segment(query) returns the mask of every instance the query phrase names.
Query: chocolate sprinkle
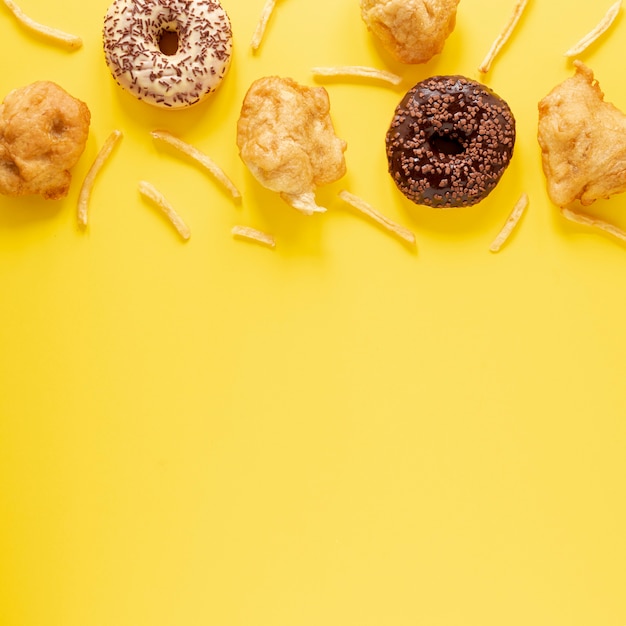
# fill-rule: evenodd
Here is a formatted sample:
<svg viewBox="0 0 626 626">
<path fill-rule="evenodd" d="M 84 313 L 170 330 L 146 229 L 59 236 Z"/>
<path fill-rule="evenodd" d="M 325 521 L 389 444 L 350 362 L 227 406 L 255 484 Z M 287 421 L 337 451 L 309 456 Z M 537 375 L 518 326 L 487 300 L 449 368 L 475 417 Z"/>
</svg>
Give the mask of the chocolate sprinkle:
<svg viewBox="0 0 626 626">
<path fill-rule="evenodd" d="M 217 0 L 115 0 L 108 10 L 104 22 L 103 34 L 105 58 L 115 81 L 138 98 L 157 106 L 179 108 L 193 105 L 217 89 L 230 64 L 232 47 L 232 33 L 229 18 Z M 178 46 L 175 54 L 167 55 L 161 51 L 159 44 L 164 31 L 177 34 Z"/>
<path fill-rule="evenodd" d="M 401 192 L 414 203 L 439 208 L 470 206 L 482 200 L 494 189 L 511 160 L 515 141 L 515 120 L 506 102 L 484 85 L 462 76 L 434 76 L 415 85 L 404 97 L 398 106 L 386 137 L 386 150 L 390 173 Z"/>
</svg>

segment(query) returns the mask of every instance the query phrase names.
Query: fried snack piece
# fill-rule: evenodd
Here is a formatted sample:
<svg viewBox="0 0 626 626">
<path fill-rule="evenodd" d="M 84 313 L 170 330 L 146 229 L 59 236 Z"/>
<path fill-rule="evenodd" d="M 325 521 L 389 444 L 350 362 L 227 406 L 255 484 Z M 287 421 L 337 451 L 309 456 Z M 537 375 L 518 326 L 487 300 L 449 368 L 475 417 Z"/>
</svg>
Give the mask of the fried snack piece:
<svg viewBox="0 0 626 626">
<path fill-rule="evenodd" d="M 387 51 L 402 63 L 413 64 L 425 63 L 442 51 L 445 41 L 455 27 L 457 6 L 460 0 L 360 0 L 361 16 L 368 28 L 381 42 Z"/>
<path fill-rule="evenodd" d="M 563 207 L 578 199 L 582 205 L 588 205 L 599 199 L 626 191 L 626 115 L 612 104 L 604 101 L 604 95 L 593 75 L 593 71 L 579 61 L 575 61 L 575 75 L 554 88 L 539 104 L 538 140 L 542 151 L 542 162 L 550 199 L 558 206 Z"/>
<path fill-rule="evenodd" d="M 252 84 L 245 96 L 237 126 L 237 142 L 241 158 L 258 181 L 268 189 L 278 192 L 287 203 L 307 214 L 326 210 L 316 205 L 314 195 L 316 187 L 334 182 L 346 173 L 344 154 L 346 143 L 336 136 L 330 115 L 330 104 L 328 94 L 323 87 L 310 88 L 300 85 L 291 79 L 272 76 L 259 79 Z"/>
<path fill-rule="evenodd" d="M 90 112 L 86 104 L 74 98 L 56 84 L 48 81 L 41 81 L 10 92 L 0 106 L 0 194 L 11 196 L 40 195 L 47 199 L 58 199 L 67 195 L 71 180 L 70 170 L 76 163 L 84 150 L 88 135 L 90 120 Z"/>
</svg>

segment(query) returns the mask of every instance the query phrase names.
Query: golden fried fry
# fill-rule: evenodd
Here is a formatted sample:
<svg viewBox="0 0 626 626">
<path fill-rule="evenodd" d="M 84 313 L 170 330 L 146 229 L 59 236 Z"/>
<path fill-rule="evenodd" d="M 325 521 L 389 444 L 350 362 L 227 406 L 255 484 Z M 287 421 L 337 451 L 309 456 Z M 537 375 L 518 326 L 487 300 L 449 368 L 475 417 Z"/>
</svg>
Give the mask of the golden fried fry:
<svg viewBox="0 0 626 626">
<path fill-rule="evenodd" d="M 5 4 L 17 20 L 20 23 L 26 28 L 48 39 L 54 43 L 64 45 L 73 50 L 80 48 L 83 42 L 80 37 L 69 34 L 62 31 L 37 22 L 25 14 L 21 8 L 12 0 L 3 0 Z"/>
<path fill-rule="evenodd" d="M 396 235 L 410 244 L 415 245 L 416 241 L 414 233 L 386 217 L 361 198 L 347 191 L 343 190 L 338 193 L 340 198 L 363 214 L 370 218 L 390 232 Z"/>
<path fill-rule="evenodd" d="M 251 47 L 253 51 L 257 51 L 264 36 L 268 21 L 273 13 L 275 8 L 276 0 L 266 0 L 266 1 L 261 14 L 254 34 L 251 43 Z"/>
<path fill-rule="evenodd" d="M 511 234 L 519 222 L 527 207 L 529 201 L 527 193 L 523 193 L 518 201 L 513 208 L 504 225 L 490 246 L 490 251 L 495 253 L 499 251 L 509 238 Z"/>
<path fill-rule="evenodd" d="M 84 150 L 88 135 L 91 115 L 87 105 L 73 97 L 55 83 L 40 81 L 9 93 L 0 107 L 0 194 L 12 196 L 40 195 L 47 199 L 58 199 L 67 195 L 71 181 L 70 169 L 76 164 Z"/>
<path fill-rule="evenodd" d="M 311 69 L 312 74 L 317 77 L 360 77 L 377 79 L 397 85 L 403 80 L 400 76 L 384 70 L 363 66 L 339 66 L 337 67 L 315 67 Z"/>
<path fill-rule="evenodd" d="M 275 77 L 266 77 L 255 81 L 246 94 L 237 127 L 237 142 L 241 158 L 254 176 L 265 187 L 280 194 L 287 203 L 306 214 L 323 211 L 323 207 L 317 207 L 314 195 L 317 187 L 337 180 L 345 174 L 346 166 L 343 154 L 347 144 L 335 135 L 330 114 L 330 105 L 327 92 L 323 87 L 311 88 L 302 86 L 290 79 Z"/>
<path fill-rule="evenodd" d="M 228 190 L 234 199 L 238 199 L 242 196 L 239 191 L 231 180 L 215 162 L 207 155 L 188 143 L 163 130 L 156 130 L 151 132 L 152 137 L 173 147 L 181 153 L 195 161 L 211 173 L 214 177 L 224 188 Z"/>
<path fill-rule="evenodd" d="M 108 159 L 114 148 L 122 137 L 122 132 L 118 130 L 114 130 L 108 137 L 101 148 L 92 165 L 83 182 L 79 196 L 77 213 L 79 225 L 83 227 L 87 225 L 88 217 L 88 206 L 96 177 Z"/>
<path fill-rule="evenodd" d="M 162 194 L 150 183 L 146 181 L 140 181 L 138 188 L 142 196 L 151 201 L 163 212 L 184 240 L 188 240 L 191 235 L 191 231 L 182 218 Z"/>
<path fill-rule="evenodd" d="M 565 218 L 574 223 L 587 226 L 601 230 L 613 236 L 622 241 L 626 242 L 626 232 L 625 232 L 614 224 L 595 218 L 585 213 L 580 212 L 565 208 L 561 208 L 561 213 Z"/>
<path fill-rule="evenodd" d="M 619 0 L 610 6 L 603 18 L 597 25 L 571 48 L 565 53 L 565 57 L 573 57 L 579 55 L 608 30 L 615 20 L 620 11 L 622 2 Z"/>
<path fill-rule="evenodd" d="M 491 47 L 478 69 L 482 73 L 487 73 L 490 69 L 493 62 L 503 47 L 510 38 L 527 5 L 528 0 L 517 0 L 516 4 L 507 23 L 497 37 Z"/>
<path fill-rule="evenodd" d="M 604 95 L 594 78 L 593 72 L 580 61 L 574 61 L 575 75 L 554 88 L 539 104 L 538 140 L 542 151 L 542 162 L 550 198 L 558 207 L 563 207 L 576 200 L 587 206 L 596 200 L 626 191 L 626 115 L 610 103 L 604 101 Z"/>
<path fill-rule="evenodd" d="M 253 228 L 244 226 L 234 226 L 231 231 L 234 237 L 237 237 L 255 241 L 272 248 L 276 247 L 276 242 L 273 236 Z"/>
<path fill-rule="evenodd" d="M 445 41 L 455 27 L 457 7 L 459 0 L 360 0 L 362 18 L 368 28 L 380 41 L 386 50 L 402 63 L 412 64 L 425 63 L 442 51 Z"/>
</svg>

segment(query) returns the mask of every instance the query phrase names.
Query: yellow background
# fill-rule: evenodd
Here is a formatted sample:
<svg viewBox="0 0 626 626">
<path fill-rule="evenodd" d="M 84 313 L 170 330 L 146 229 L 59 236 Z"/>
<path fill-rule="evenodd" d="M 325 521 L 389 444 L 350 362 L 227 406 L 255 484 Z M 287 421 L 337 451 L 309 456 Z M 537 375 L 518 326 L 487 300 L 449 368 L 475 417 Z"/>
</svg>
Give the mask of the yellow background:
<svg viewBox="0 0 626 626">
<path fill-rule="evenodd" d="M 383 138 L 398 100 L 415 82 L 435 73 L 460 73 L 478 79 L 477 67 L 512 10 L 513 0 L 461 0 L 454 32 L 441 55 L 424 66 L 400 66 L 376 45 L 361 20 L 357 0 L 279 0 L 258 55 L 248 47 L 264 0 L 224 1 L 236 37 L 233 64 L 221 89 L 205 104 L 185 112 L 164 112 L 135 100 L 115 85 L 102 58 L 100 29 L 109 0 L 20 0 L 27 15 L 85 38 L 82 50 L 68 53 L 26 33 L 0 5 L 1 94 L 39 79 L 53 80 L 89 104 L 93 117 L 87 149 L 75 169 L 70 195 L 63 201 L 0 198 L 0 625 L 5 626 L 413 626 L 624 626 L 626 622 L 626 396 L 626 248 L 610 238 L 564 221 L 547 197 L 536 138 L 537 102 L 573 70 L 563 53 L 598 22 L 611 2 L 533 1 L 485 82 L 508 101 L 516 117 L 518 136 L 513 162 L 494 192 L 477 207 L 443 212 L 415 206 L 401 197 L 387 173 Z M 253 79 L 272 73 L 327 87 L 336 132 L 348 142 L 346 178 L 318 192 L 327 214 L 308 217 L 296 213 L 253 179 L 239 159 L 234 134 L 242 98 Z M 604 38 L 583 55 L 610 101 L 626 110 L 624 63 L 626 24 L 622 15 Z M 214 158 L 243 191 L 238 205 L 204 172 L 151 141 L 149 130 L 170 129 Z M 117 127 L 125 137 L 96 183 L 86 233 L 77 228 L 75 206 L 80 183 L 103 141 Z M 336 195 L 345 187 L 417 233 L 416 252 L 350 209 Z M 313 80 L 311 66 L 374 65 L 403 75 L 398 88 L 366 80 Z M 193 236 L 186 244 L 136 189 L 141 178 L 155 183 L 189 223 Z M 524 190 L 531 206 L 515 234 L 498 256 L 487 248 Z M 276 235 L 275 251 L 231 238 L 235 223 L 256 227 Z M 625 196 L 595 203 L 591 211 L 626 228 Z"/>
</svg>

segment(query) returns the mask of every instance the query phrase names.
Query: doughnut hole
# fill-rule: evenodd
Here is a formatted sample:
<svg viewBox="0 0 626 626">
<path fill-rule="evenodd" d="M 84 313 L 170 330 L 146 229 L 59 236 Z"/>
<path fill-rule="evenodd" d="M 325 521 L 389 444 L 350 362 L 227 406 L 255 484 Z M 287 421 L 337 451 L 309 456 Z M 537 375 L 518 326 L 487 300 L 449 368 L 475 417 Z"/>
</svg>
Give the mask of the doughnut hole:
<svg viewBox="0 0 626 626">
<path fill-rule="evenodd" d="M 158 40 L 158 46 L 161 52 L 167 56 L 175 55 L 178 50 L 179 42 L 179 37 L 178 32 L 173 28 L 171 27 L 163 30 L 160 34 Z"/>
<path fill-rule="evenodd" d="M 435 132 L 428 140 L 433 151 L 443 155 L 452 156 L 463 154 L 467 148 L 466 143 L 455 131 L 439 131 Z"/>
</svg>

